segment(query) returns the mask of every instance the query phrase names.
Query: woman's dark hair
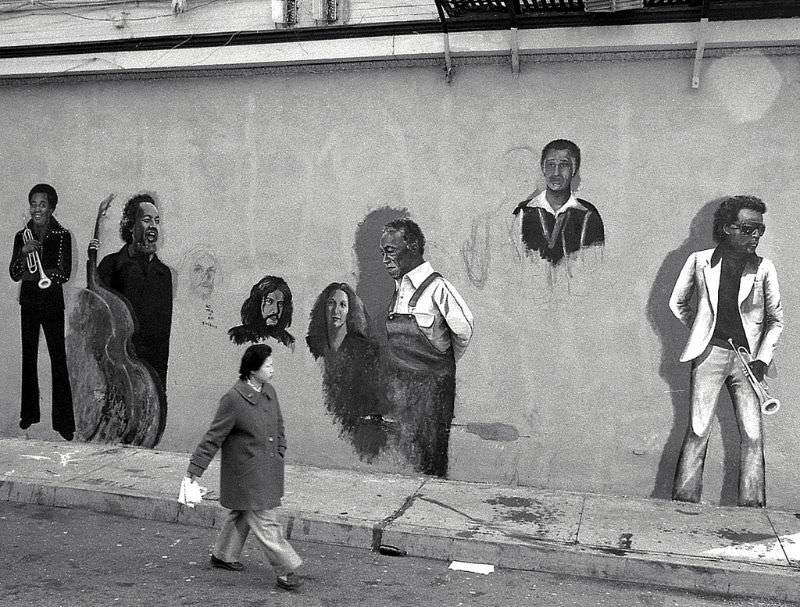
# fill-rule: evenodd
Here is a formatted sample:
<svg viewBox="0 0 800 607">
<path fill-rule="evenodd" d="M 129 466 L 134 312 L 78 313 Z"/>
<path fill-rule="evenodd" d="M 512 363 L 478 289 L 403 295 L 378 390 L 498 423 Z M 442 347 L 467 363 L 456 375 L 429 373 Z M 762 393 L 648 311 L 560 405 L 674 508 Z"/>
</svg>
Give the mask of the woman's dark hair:
<svg viewBox="0 0 800 607">
<path fill-rule="evenodd" d="M 51 211 L 55 211 L 58 201 L 58 196 L 56 191 L 50 184 L 41 183 L 34 186 L 30 191 L 28 197 L 29 204 L 33 195 L 37 193 L 44 193 L 47 197 Z"/>
<path fill-rule="evenodd" d="M 370 324 L 367 311 L 362 301 L 349 284 L 342 282 L 332 282 L 324 289 L 317 298 L 310 314 L 310 320 L 306 338 L 306 342 L 314 358 L 318 358 L 324 355 L 328 347 L 328 341 L 326 314 L 327 301 L 334 291 L 339 290 L 345 293 L 348 299 L 348 315 L 346 321 L 347 333 L 352 336 L 357 336 L 368 339 L 370 332 L 369 328 Z"/>
<path fill-rule="evenodd" d="M 765 203 L 760 199 L 754 196 L 741 195 L 729 197 L 723 201 L 714 213 L 713 230 L 713 238 L 716 243 L 723 243 L 726 239 L 726 234 L 724 231 L 724 227 L 737 221 L 740 209 L 749 209 L 764 215 L 767 211 Z"/>
<path fill-rule="evenodd" d="M 247 380 L 253 372 L 259 369 L 267 358 L 272 355 L 272 348 L 266 344 L 255 344 L 248 347 L 242 357 L 239 372 L 239 376 L 242 381 Z"/>
</svg>

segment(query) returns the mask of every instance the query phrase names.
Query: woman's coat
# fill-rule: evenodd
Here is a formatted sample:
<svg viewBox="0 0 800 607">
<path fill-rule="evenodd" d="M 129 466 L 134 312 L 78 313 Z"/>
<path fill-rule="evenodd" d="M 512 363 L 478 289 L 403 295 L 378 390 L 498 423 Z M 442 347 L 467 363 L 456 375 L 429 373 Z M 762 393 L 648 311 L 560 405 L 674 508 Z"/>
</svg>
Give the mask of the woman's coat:
<svg viewBox="0 0 800 607">
<path fill-rule="evenodd" d="M 188 471 L 198 477 L 205 471 L 217 451 L 221 448 L 220 504 L 232 510 L 252 510 L 269 509 L 279 506 L 284 492 L 284 455 L 286 448 L 284 425 L 276 393 L 271 384 L 264 383 L 261 393 L 244 381 L 240 381 L 223 396 L 210 427 L 191 457 Z"/>
</svg>

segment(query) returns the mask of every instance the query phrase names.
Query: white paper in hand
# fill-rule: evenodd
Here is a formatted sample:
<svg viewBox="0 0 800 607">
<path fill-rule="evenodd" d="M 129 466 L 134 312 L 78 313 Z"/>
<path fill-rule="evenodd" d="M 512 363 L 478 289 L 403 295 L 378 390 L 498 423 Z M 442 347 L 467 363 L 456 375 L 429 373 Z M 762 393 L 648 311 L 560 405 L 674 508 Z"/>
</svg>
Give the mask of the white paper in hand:
<svg viewBox="0 0 800 607">
<path fill-rule="evenodd" d="M 178 498 L 178 502 L 193 508 L 202 501 L 202 496 L 208 491 L 201 487 L 195 480 L 184 477 L 182 480 Z"/>
</svg>

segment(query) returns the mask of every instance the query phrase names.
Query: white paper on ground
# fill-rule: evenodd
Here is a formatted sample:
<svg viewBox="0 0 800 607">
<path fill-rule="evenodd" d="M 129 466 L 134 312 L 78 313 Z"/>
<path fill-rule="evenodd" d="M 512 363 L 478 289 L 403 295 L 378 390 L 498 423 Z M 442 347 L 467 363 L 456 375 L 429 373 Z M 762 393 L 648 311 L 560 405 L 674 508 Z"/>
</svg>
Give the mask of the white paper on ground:
<svg viewBox="0 0 800 607">
<path fill-rule="evenodd" d="M 466 571 L 485 575 L 494 572 L 494 565 L 478 563 L 475 563 L 452 561 L 448 569 L 455 570 Z"/>
</svg>

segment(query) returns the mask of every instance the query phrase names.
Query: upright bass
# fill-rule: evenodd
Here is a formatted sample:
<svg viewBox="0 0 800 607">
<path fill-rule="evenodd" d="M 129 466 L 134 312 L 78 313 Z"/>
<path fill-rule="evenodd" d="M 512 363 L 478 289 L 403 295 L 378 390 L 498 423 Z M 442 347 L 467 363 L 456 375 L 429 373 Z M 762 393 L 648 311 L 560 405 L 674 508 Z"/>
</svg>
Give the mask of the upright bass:
<svg viewBox="0 0 800 607">
<path fill-rule="evenodd" d="M 160 439 L 165 425 L 166 397 L 158 377 L 151 366 L 136 356 L 131 339 L 136 325 L 129 303 L 120 295 L 104 287 L 98 277 L 97 266 L 97 249 L 90 248 L 86 265 L 87 287 L 79 292 L 70 315 L 66 347 L 75 406 L 76 436 L 82 440 L 105 443 L 122 443 L 154 448 Z M 100 224 L 114 197 L 112 193 L 100 203 L 94 227 L 93 239 L 98 240 Z"/>
</svg>

